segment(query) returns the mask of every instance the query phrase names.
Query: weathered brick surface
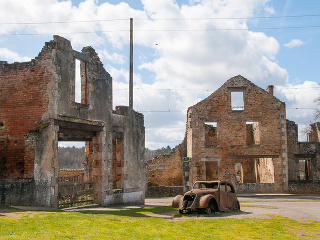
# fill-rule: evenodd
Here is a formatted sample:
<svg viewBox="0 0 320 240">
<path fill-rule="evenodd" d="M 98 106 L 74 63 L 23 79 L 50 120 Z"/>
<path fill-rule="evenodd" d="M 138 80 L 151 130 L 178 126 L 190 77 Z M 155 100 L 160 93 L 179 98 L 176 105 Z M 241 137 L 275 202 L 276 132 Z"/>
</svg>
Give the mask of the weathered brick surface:
<svg viewBox="0 0 320 240">
<path fill-rule="evenodd" d="M 298 142 L 298 126 L 292 121 L 287 120 L 288 149 L 288 162 L 289 174 L 290 192 L 307 193 L 318 192 L 320 178 L 320 143 L 319 139 L 320 127 L 320 123 L 318 122 L 309 125 L 311 130 L 308 136 L 308 142 Z M 301 169 L 299 161 L 301 160 L 308 160 L 310 165 L 306 169 L 303 165 Z M 308 179 L 300 179 L 301 172 L 303 172 L 303 176 L 306 172 L 307 169 Z"/>
<path fill-rule="evenodd" d="M 150 185 L 151 186 L 183 186 L 182 173 L 182 159 L 184 150 L 182 146 L 183 144 L 176 146 L 170 154 L 162 154 L 157 156 L 153 158 L 148 161 L 148 189 Z"/>
<path fill-rule="evenodd" d="M 59 194 L 58 189 L 59 168 L 58 149 L 58 141 L 87 141 L 85 180 L 93 182 L 96 202 L 102 205 L 144 202 L 146 175 L 144 157 L 145 134 L 144 123 L 144 116 L 128 107 L 120 106 L 113 113 L 112 94 L 112 79 L 110 75 L 104 68 L 98 55 L 92 47 L 84 47 L 81 52 L 73 50 L 70 41 L 59 36 L 55 36 L 53 40 L 46 44 L 38 56 L 30 62 L 9 64 L 0 61 L 0 179 L 3 180 L 2 203 L 7 204 L 12 201 L 10 191 L 6 186 L 10 186 L 11 182 L 18 178 L 31 179 L 30 187 L 31 191 L 22 191 L 33 203 L 46 206 L 57 207 Z M 120 165 L 114 162 L 112 151 L 112 138 L 120 136 L 123 146 L 119 151 Z M 81 84 L 81 102 L 75 99 L 76 91 L 75 62 L 80 60 Z M 119 179 L 120 193 L 113 193 L 113 179 Z"/>
<path fill-rule="evenodd" d="M 148 189 L 146 193 L 146 196 L 153 197 L 173 197 L 177 195 L 181 195 L 184 194 L 183 187 L 184 186 L 148 186 Z"/>
<path fill-rule="evenodd" d="M 188 109 L 187 133 L 188 155 L 190 159 L 190 177 L 189 184 L 199 179 L 206 180 L 208 172 L 206 162 L 217 161 L 218 169 L 218 179 L 223 180 L 228 180 L 234 183 L 236 182 L 235 162 L 242 163 L 244 182 L 251 183 L 274 183 L 274 191 L 281 191 L 287 189 L 287 146 L 285 104 L 272 95 L 241 76 L 237 76 L 230 79 L 216 91 L 207 98 Z M 206 145 L 206 133 L 205 122 L 217 122 L 217 145 Z M 231 92 L 243 92 L 243 97 L 244 109 L 240 110 L 232 110 L 231 105 Z M 266 175 L 267 170 L 272 172 L 271 176 Z M 253 122 L 251 126 L 247 124 Z M 261 159 L 271 159 L 267 161 Z"/>
<path fill-rule="evenodd" d="M 0 65 L 0 119 L 1 124 L 0 131 L 1 156 L 0 173 L 2 179 L 8 179 L 13 177 L 24 178 L 33 178 L 34 154 L 34 150 L 31 143 L 25 142 L 25 135 L 31 131 L 37 129 L 48 106 L 49 99 L 46 93 L 51 79 L 51 74 L 46 70 L 46 66 L 41 63 L 46 59 L 51 57 L 48 53 L 48 45 L 42 49 L 38 57 L 30 62 L 24 63 L 18 63 L 8 64 L 3 62 Z"/>
</svg>

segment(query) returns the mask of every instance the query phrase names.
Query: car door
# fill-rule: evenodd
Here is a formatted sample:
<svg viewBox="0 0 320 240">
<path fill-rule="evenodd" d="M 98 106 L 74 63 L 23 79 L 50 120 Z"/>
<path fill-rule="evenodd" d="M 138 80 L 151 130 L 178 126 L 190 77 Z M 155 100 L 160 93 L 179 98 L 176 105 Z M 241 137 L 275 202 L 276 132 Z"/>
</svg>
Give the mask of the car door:
<svg viewBox="0 0 320 240">
<path fill-rule="evenodd" d="M 236 194 L 233 189 L 229 184 L 226 184 L 227 200 L 227 206 L 225 207 L 232 208 L 233 206 L 233 204 L 235 200 Z"/>
<path fill-rule="evenodd" d="M 226 185 L 225 183 L 221 183 L 219 187 L 220 199 L 220 206 L 219 206 L 221 210 L 225 209 L 227 206 L 227 201 L 228 197 L 227 199 Z"/>
</svg>

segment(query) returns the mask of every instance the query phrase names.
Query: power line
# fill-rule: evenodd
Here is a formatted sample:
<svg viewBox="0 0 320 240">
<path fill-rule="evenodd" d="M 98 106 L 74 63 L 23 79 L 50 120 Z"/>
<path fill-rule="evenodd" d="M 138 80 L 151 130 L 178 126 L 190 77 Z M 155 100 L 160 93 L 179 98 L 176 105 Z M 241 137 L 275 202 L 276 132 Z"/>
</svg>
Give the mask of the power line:
<svg viewBox="0 0 320 240">
<path fill-rule="evenodd" d="M 316 17 L 320 17 L 320 14 L 308 14 L 306 15 L 294 15 L 272 16 L 265 16 L 243 17 L 221 17 L 199 18 L 147 18 L 136 18 L 133 20 L 142 21 L 148 20 L 151 21 L 171 21 L 192 20 L 192 21 L 199 20 L 238 20 L 259 19 L 272 19 L 291 18 L 295 18 Z M 127 21 L 131 18 L 120 18 L 116 19 L 107 19 L 85 20 L 63 21 L 57 21 L 35 22 L 4 22 L 0 23 L 0 24 L 7 25 L 35 25 L 40 24 L 38 25 L 47 24 L 59 24 L 80 23 L 100 22 L 121 21 Z"/>
<path fill-rule="evenodd" d="M 184 111 L 180 110 L 182 111 L 168 110 L 158 110 L 160 111 L 152 110 L 135 110 L 139 112 L 144 112 L 149 113 L 147 112 L 154 113 L 181 113 L 185 114 L 186 110 Z M 285 108 L 288 110 L 316 110 L 316 108 Z"/>
<path fill-rule="evenodd" d="M 219 28 L 197 29 L 136 29 L 135 32 L 192 32 L 211 31 L 240 31 L 261 30 L 270 30 L 291 29 L 299 29 L 316 28 L 320 28 L 320 25 L 316 25 L 312 26 L 311 25 L 309 26 L 298 26 L 276 27 L 270 27 L 248 28 Z M 131 31 L 128 29 L 118 29 L 120 30 L 91 31 L 72 32 L 42 33 L 0 33 L 0 35 L 19 36 L 26 36 L 31 35 L 29 36 L 44 35 L 57 35 L 88 34 L 101 33 L 122 32 L 126 32 Z"/>
<path fill-rule="evenodd" d="M 132 88 L 135 90 L 145 90 L 164 91 L 198 91 L 204 91 L 209 92 L 216 91 L 216 88 L 215 90 L 209 89 L 197 89 L 179 88 Z M 320 88 L 320 86 L 318 87 L 314 87 L 300 88 L 296 87 L 292 88 L 288 87 L 280 87 L 283 89 L 300 89 L 298 90 L 305 89 L 316 89 Z M 120 88 L 116 89 L 113 89 L 113 91 L 125 91 L 129 89 L 127 88 Z"/>
</svg>

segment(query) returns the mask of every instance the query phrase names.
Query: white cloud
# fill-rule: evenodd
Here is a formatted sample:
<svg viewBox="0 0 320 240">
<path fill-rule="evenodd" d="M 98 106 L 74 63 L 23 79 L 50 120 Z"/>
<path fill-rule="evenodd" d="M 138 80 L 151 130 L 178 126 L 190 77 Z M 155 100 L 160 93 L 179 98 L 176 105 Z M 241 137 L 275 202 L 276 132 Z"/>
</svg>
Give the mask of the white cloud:
<svg viewBox="0 0 320 240">
<path fill-rule="evenodd" d="M 25 56 L 23 57 L 21 56 L 17 53 L 6 48 L 0 48 L 0 62 L 2 58 L 3 61 L 7 61 L 8 63 L 19 62 L 26 62 L 31 60 L 31 58 Z"/>
<path fill-rule="evenodd" d="M 33 33 L 77 33 L 62 35 L 71 40 L 73 46 L 80 46 L 91 45 L 96 49 L 105 65 L 106 69 L 113 77 L 114 105 L 128 105 L 128 70 L 127 63 L 128 59 L 121 50 L 129 44 L 129 17 L 134 18 L 134 41 L 135 47 L 142 47 L 147 50 L 139 60 L 138 71 L 134 76 L 135 83 L 134 90 L 134 107 L 138 110 L 151 112 L 143 112 L 145 116 L 147 147 L 161 147 L 169 144 L 173 147 L 183 139 L 185 130 L 186 112 L 188 107 L 198 102 L 200 96 L 205 97 L 213 92 L 231 77 L 241 74 L 262 88 L 270 84 L 274 85 L 285 101 L 289 100 L 289 107 L 306 103 L 294 94 L 309 94 L 309 92 L 290 92 L 288 86 L 288 72 L 277 64 L 276 57 L 280 47 L 277 40 L 261 32 L 249 31 L 246 18 L 253 17 L 257 14 L 274 14 L 274 9 L 268 4 L 270 0 L 245 0 L 241 1 L 227 0 L 210 1 L 206 0 L 190 0 L 190 5 L 185 4 L 179 5 L 173 0 L 142 0 L 143 10 L 132 9 L 128 3 L 120 2 L 116 5 L 106 2 L 99 5 L 98 1 L 90 0 L 83 1 L 77 6 L 72 6 L 71 1 L 46 0 L 31 0 L 17 1 L 1 0 L 0 5 L 1 12 L 0 22 L 73 22 L 66 24 L 4 25 L 0 28 L 0 33 L 11 33 L 22 31 Z M 289 42 L 287 47 L 305 44 L 300 40 Z M 153 79 L 147 79 L 148 74 L 142 76 L 142 72 L 151 74 Z M 244 29 L 242 30 L 222 30 L 220 29 Z M 222 20 L 212 18 L 231 18 Z M 161 113 L 153 111 L 170 111 Z M 90 22 L 74 22 L 86 20 Z M 108 21 L 94 21 L 103 19 Z M 236 17 L 240 19 L 230 19 Z M 313 91 L 309 97 L 313 96 Z"/>
<path fill-rule="evenodd" d="M 312 117 L 315 111 L 314 109 L 318 107 L 314 101 L 320 94 L 320 86 L 318 83 L 310 81 L 306 81 L 302 84 L 287 84 L 284 86 L 275 86 L 275 95 L 280 98 L 281 98 L 286 102 L 287 114 L 287 119 L 295 121 L 297 124 L 306 125 L 310 124 L 314 119 Z"/>
<path fill-rule="evenodd" d="M 292 39 L 291 41 L 283 45 L 288 48 L 292 48 L 301 46 L 305 44 L 306 43 L 299 39 Z"/>
<path fill-rule="evenodd" d="M 105 50 L 97 51 L 99 56 L 101 60 L 108 59 L 106 60 L 111 60 L 113 64 L 114 63 L 119 64 L 124 64 L 125 62 L 125 56 L 121 54 L 115 53 L 110 54 L 106 49 Z"/>
<path fill-rule="evenodd" d="M 97 19 L 97 6 L 94 0 L 87 0 L 80 3 L 78 7 L 72 6 L 72 1 L 44 0 L 35 0 L 13 1 L 5 0 L 0 2 L 0 10 L 1 8 L 0 22 L 9 24 L 2 24 L 0 31 L 2 34 L 19 32 L 28 33 L 48 34 L 49 35 L 58 34 L 72 40 L 74 46 L 80 45 L 95 44 L 102 43 L 104 40 L 94 32 L 99 30 L 98 22 L 92 21 Z M 91 22 L 82 22 L 87 20 Z M 91 33 L 83 33 L 85 32 L 93 32 Z M 30 23 L 37 23 L 35 24 L 28 24 Z"/>
</svg>

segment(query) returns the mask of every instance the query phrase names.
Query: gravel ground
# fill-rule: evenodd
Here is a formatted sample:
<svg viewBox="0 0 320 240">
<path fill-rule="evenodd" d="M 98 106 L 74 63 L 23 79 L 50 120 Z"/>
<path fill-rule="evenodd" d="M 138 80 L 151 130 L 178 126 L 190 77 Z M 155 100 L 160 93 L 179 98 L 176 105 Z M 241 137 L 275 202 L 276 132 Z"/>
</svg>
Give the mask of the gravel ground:
<svg viewBox="0 0 320 240">
<path fill-rule="evenodd" d="M 238 196 L 239 202 L 240 200 L 241 211 L 233 212 L 225 212 L 211 215 L 210 217 L 217 218 L 270 218 L 270 215 L 281 216 L 291 218 L 297 220 L 313 220 L 320 221 L 320 195 L 301 195 L 279 194 L 243 194 Z M 63 209 L 66 211 L 82 211 L 86 210 L 99 211 L 107 211 L 124 208 L 137 208 L 149 206 L 170 206 L 173 199 L 173 197 L 167 197 L 163 198 L 146 198 L 145 205 L 139 206 L 126 206 L 104 207 L 95 206 Z M 204 218 L 208 220 L 208 217 L 202 217 L 196 214 L 187 214 L 182 217 L 175 217 L 171 215 L 178 214 L 178 211 L 174 211 L 164 214 L 153 214 L 149 216 L 177 220 L 200 219 Z M 13 207 L 24 211 L 49 210 L 49 208 L 44 208 L 20 206 L 15 206 Z M 8 213 L 16 212 L 18 211 L 10 210 L 0 209 L 0 216 L 10 216 Z"/>
<path fill-rule="evenodd" d="M 226 218 L 270 218 L 269 215 L 281 216 L 291 218 L 297 220 L 313 220 L 320 221 L 320 195 L 305 195 L 273 194 L 257 194 L 251 195 L 239 195 L 238 198 L 240 202 L 241 210 L 240 212 L 232 212 L 228 213 L 214 214 L 213 217 Z M 151 206 L 169 206 L 173 198 L 146 198 L 146 205 Z M 173 218 L 178 220 L 195 219 L 193 218 L 201 219 L 195 214 L 188 214 L 181 218 Z M 175 214 L 179 213 L 176 211 L 168 214 Z"/>
</svg>

